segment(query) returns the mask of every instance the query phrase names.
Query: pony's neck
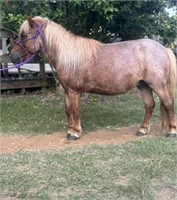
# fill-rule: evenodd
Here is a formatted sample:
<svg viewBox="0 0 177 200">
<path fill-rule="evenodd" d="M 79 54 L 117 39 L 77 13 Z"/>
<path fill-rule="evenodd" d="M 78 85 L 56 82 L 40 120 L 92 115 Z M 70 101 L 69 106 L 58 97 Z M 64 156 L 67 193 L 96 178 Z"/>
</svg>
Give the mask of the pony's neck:
<svg viewBox="0 0 177 200">
<path fill-rule="evenodd" d="M 94 56 L 96 57 L 97 53 L 98 50 L 101 44 L 101 43 L 95 40 L 76 36 L 69 32 L 64 28 L 62 26 L 50 21 L 47 26 L 45 31 L 46 39 L 46 43 L 47 49 L 46 56 L 51 64 L 56 68 L 62 67 L 73 68 L 77 67 L 87 60 Z"/>
</svg>

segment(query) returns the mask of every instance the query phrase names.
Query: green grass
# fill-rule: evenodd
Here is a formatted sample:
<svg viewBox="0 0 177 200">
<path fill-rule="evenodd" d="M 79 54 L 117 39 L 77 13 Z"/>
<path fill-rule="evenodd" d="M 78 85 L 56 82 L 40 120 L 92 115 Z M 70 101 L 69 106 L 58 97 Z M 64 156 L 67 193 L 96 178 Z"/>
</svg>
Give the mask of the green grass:
<svg viewBox="0 0 177 200">
<path fill-rule="evenodd" d="M 45 134 L 50 134 L 57 131 L 66 131 L 67 127 L 67 119 L 65 114 L 64 105 L 64 100 L 55 96 L 49 97 L 46 95 L 25 95 L 21 96 L 17 96 L 9 98 L 0 98 L 1 116 L 1 134 L 9 134 L 18 133 L 30 135 Z M 82 126 L 84 131 L 88 131 L 95 130 L 101 128 L 109 128 L 109 129 L 132 124 L 141 124 L 144 116 L 144 107 L 142 99 L 138 94 L 133 92 L 123 95 L 111 97 L 91 95 L 87 98 L 83 98 L 81 102 L 81 120 Z M 152 121 L 157 121 L 159 118 L 159 106 L 157 101 L 156 108 L 154 112 Z"/>
<path fill-rule="evenodd" d="M 64 130 L 66 127 L 66 116 L 65 116 L 63 103 L 56 99 L 58 98 L 54 98 L 48 99 L 43 96 L 35 95 L 33 96 L 17 96 L 14 98 L 7 98 L 1 99 L 1 127 L 2 133 L 15 133 L 28 134 L 35 135 L 39 133 L 51 133 L 58 130 Z"/>
<path fill-rule="evenodd" d="M 61 151 L 39 152 L 20 152 L 13 154 L 5 155 L 1 155 L 0 160 L 0 199 L 4 200 L 14 196 L 13 199 L 38 200 L 75 200 L 79 199 L 86 200 L 144 200 L 177 199 L 177 140 L 173 140 L 162 137 L 148 139 L 143 139 L 138 142 L 128 142 L 124 144 L 104 146 L 105 147 L 96 146 L 84 147 L 76 149 L 65 149 Z M 15 133 L 30 135 L 45 134 L 49 134 L 58 131 L 64 131 L 67 127 L 67 121 L 65 113 L 63 100 L 53 95 L 24 95 L 5 98 L 1 97 L 1 134 L 8 135 Z M 88 98 L 82 98 L 81 109 L 81 118 L 84 131 L 95 130 L 101 128 L 111 128 L 133 124 L 141 124 L 144 114 L 144 107 L 141 97 L 133 92 L 127 94 L 114 97 L 110 97 L 90 95 Z M 154 112 L 152 121 L 155 122 L 159 119 L 159 107 L 157 97 L 156 99 L 156 108 Z M 175 103 L 177 107 L 177 101 Z"/>
<path fill-rule="evenodd" d="M 145 200 L 176 199 L 177 195 L 177 141 L 161 137 L 150 139 L 143 139 L 138 142 L 130 142 L 120 145 L 110 145 L 105 147 L 93 146 L 77 149 L 66 149 L 61 151 L 41 152 L 21 152 L 11 155 L 1 155 L 0 160 L 1 165 L 0 170 L 1 181 L 0 188 L 0 198 L 11 197 L 28 200 L 74 200 L 78 199 L 87 200 Z M 164 190 L 169 192 L 169 194 L 162 193 Z"/>
</svg>

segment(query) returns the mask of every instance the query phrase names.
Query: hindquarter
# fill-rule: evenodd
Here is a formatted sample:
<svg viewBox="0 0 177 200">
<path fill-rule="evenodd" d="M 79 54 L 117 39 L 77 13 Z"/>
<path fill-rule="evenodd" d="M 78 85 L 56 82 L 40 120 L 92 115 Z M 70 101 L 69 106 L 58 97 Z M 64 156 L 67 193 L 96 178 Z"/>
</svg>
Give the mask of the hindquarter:
<svg viewBox="0 0 177 200">
<path fill-rule="evenodd" d="M 170 63 L 170 61 L 165 47 L 164 47 L 158 43 L 154 43 L 157 45 L 152 45 L 152 47 L 146 49 L 144 57 L 144 61 L 145 71 L 143 79 L 150 87 L 154 88 L 155 86 L 159 86 L 163 84 L 167 84 L 167 80 L 169 75 Z"/>
</svg>

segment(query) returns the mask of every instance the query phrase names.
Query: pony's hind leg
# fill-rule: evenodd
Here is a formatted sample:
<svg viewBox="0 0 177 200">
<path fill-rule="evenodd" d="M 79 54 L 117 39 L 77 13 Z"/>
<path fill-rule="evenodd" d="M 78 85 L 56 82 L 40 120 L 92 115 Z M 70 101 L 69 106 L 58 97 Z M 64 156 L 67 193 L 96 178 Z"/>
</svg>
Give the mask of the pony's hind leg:
<svg viewBox="0 0 177 200">
<path fill-rule="evenodd" d="M 155 105 L 155 103 L 153 97 L 152 89 L 145 83 L 144 85 L 143 83 L 143 87 L 139 88 L 144 102 L 145 108 L 145 114 L 143 123 L 137 132 L 138 137 L 139 136 L 143 136 L 149 133 L 150 131 L 150 121 Z"/>
<path fill-rule="evenodd" d="M 70 91 L 65 94 L 65 108 L 68 119 L 68 124 L 67 139 L 70 140 L 76 140 L 80 138 L 81 136 L 82 130 L 80 122 L 80 94 L 72 91 Z"/>
</svg>

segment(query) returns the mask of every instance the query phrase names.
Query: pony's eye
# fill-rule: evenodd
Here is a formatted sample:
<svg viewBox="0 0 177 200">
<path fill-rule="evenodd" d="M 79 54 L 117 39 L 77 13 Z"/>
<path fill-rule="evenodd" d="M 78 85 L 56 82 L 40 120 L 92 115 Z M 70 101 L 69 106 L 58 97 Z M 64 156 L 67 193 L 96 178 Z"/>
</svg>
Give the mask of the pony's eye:
<svg viewBox="0 0 177 200">
<path fill-rule="evenodd" d="M 27 36 L 26 35 L 23 31 L 20 36 L 21 36 L 22 40 L 23 39 Z"/>
</svg>

